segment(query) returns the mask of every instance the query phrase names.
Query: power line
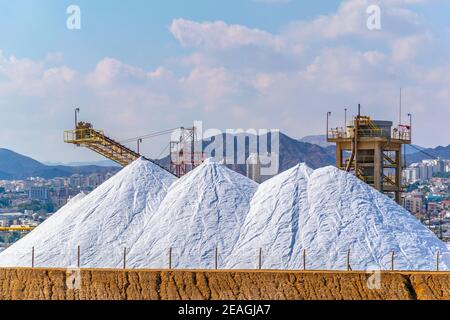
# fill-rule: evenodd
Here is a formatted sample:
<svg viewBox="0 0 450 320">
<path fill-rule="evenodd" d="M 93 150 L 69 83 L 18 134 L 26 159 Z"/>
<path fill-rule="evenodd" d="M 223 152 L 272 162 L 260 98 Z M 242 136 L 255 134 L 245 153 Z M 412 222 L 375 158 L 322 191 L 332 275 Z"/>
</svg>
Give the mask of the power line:
<svg viewBox="0 0 450 320">
<path fill-rule="evenodd" d="M 180 129 L 180 127 L 175 127 L 177 128 L 173 128 L 156 132 L 151 133 L 144 135 L 119 141 L 119 143 L 127 143 L 136 141 L 138 139 L 147 139 L 156 137 L 167 134 L 171 133 L 175 130 Z"/>
<path fill-rule="evenodd" d="M 166 146 L 161 152 L 158 156 L 157 159 L 160 159 L 163 154 L 170 146 L 170 141 Z"/>
<path fill-rule="evenodd" d="M 416 150 L 434 159 L 439 159 L 438 157 L 427 152 L 411 144 L 410 146 Z"/>
</svg>

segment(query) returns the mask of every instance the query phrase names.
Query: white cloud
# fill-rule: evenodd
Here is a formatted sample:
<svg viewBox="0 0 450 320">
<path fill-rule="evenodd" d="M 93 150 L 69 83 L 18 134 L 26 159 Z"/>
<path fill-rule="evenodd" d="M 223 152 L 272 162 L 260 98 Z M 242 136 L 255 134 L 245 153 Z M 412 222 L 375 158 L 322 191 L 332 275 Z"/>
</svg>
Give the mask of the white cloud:
<svg viewBox="0 0 450 320">
<path fill-rule="evenodd" d="M 239 90 L 231 90 L 220 96 L 221 101 L 225 97 L 234 105 L 234 115 L 243 110 L 253 115 L 248 122 L 285 125 L 292 131 L 298 130 L 290 119 L 296 114 L 309 119 L 303 122 L 301 131 L 305 134 L 313 132 L 322 120 L 320 115 L 328 110 L 362 103 L 378 117 L 395 118 L 399 87 L 404 87 L 405 96 L 408 92 L 411 97 L 405 99 L 409 104 L 410 110 L 421 114 L 423 121 L 418 125 L 425 129 L 427 104 L 432 104 L 444 113 L 450 115 L 446 79 L 435 80 L 442 76 L 438 71 L 442 66 L 425 56 L 436 43 L 431 28 L 421 15 L 414 11 L 413 5 L 430 3 L 435 1 L 388 0 L 384 1 L 350 0 L 343 2 L 335 13 L 310 20 L 291 22 L 277 34 L 271 34 L 263 30 L 250 29 L 244 26 L 229 25 L 224 22 L 193 22 L 176 20 L 172 25 L 172 32 L 181 45 L 194 51 L 183 60 L 191 62 L 193 67 L 225 68 L 232 79 L 239 79 Z M 366 7 L 374 2 L 382 8 L 382 31 L 369 31 L 366 26 Z M 212 96 L 209 103 L 215 100 Z"/>
<path fill-rule="evenodd" d="M 15 94 L 29 96 L 43 96 L 55 90 L 62 94 L 61 90 L 64 85 L 74 81 L 77 75 L 76 71 L 66 66 L 62 65 L 55 67 L 46 67 L 45 62 L 38 62 L 25 58 L 21 59 L 14 56 L 5 57 L 0 50 L 0 95 L 10 95 Z"/>
<path fill-rule="evenodd" d="M 431 43 L 431 36 L 428 34 L 418 34 L 391 40 L 392 53 L 392 57 L 395 61 L 399 62 L 408 61 L 414 59 L 420 51 L 421 49 L 425 48 L 427 44 Z"/>
<path fill-rule="evenodd" d="M 172 72 L 164 67 L 161 66 L 156 69 L 156 70 L 148 72 L 147 75 L 148 77 L 152 79 L 156 79 L 167 78 L 172 76 Z"/>
<path fill-rule="evenodd" d="M 233 75 L 223 68 L 209 68 L 199 67 L 192 70 L 188 76 L 181 78 L 179 82 L 184 93 L 183 104 L 192 107 L 196 107 L 207 111 L 216 110 L 221 107 L 225 107 L 224 102 L 232 102 L 233 98 L 239 91 L 238 80 L 233 77 Z"/>
<path fill-rule="evenodd" d="M 170 31 L 183 47 L 187 47 L 202 48 L 212 50 L 223 50 L 237 48 L 245 46 L 268 47 L 275 50 L 281 50 L 284 45 L 281 39 L 265 31 L 257 29 L 251 29 L 241 25 L 229 25 L 222 21 L 206 22 L 200 23 L 184 19 L 174 19 L 171 25 Z"/>
<path fill-rule="evenodd" d="M 114 58 L 106 57 L 99 62 L 93 72 L 89 74 L 87 80 L 90 85 L 95 86 L 105 86 L 117 83 L 136 80 L 140 80 L 145 79 L 146 75 L 144 71 L 140 69 L 124 63 Z"/>
<path fill-rule="evenodd" d="M 257 127 L 280 128 L 293 136 L 323 133 L 323 115 L 328 111 L 333 111 L 333 121 L 339 122 L 337 115 L 346 107 L 351 108 L 361 102 L 365 111 L 379 118 L 395 119 L 397 115 L 398 88 L 404 87 L 404 109 L 417 113 L 415 132 L 420 133 L 418 145 L 430 139 L 445 143 L 441 133 L 431 129 L 432 125 L 445 127 L 450 114 L 450 63 L 437 60 L 432 52 L 437 40 L 432 30 L 411 5 L 412 1 L 388 0 L 382 3 L 382 30 L 374 32 L 367 30 L 365 21 L 367 0 L 347 0 L 334 13 L 306 21 L 291 22 L 275 34 L 259 29 L 217 21 L 201 22 L 179 19 L 173 21 L 169 29 L 182 47 L 189 49 L 185 56 L 168 58 L 167 63 L 151 70 L 111 57 L 102 58 L 91 72 L 82 73 L 65 66 L 62 57 L 37 61 L 0 55 L 0 95 L 4 104 L 8 100 L 17 110 L 7 106 L 18 119 L 32 106 L 38 110 L 40 121 L 49 123 L 67 118 L 67 125 L 71 125 L 72 107 L 77 104 L 99 129 L 103 127 L 119 137 L 135 136 L 143 132 L 189 124 L 200 118 L 208 127 Z"/>
<path fill-rule="evenodd" d="M 365 43 L 375 49 L 379 47 L 386 47 L 397 62 L 407 61 L 416 57 L 424 46 L 432 40 L 431 31 L 421 16 L 408 7 L 411 3 L 420 3 L 415 1 L 395 0 L 379 1 L 365 0 L 344 0 L 336 12 L 328 15 L 324 15 L 308 21 L 295 21 L 282 28 L 280 34 L 274 34 L 258 29 L 251 29 L 241 25 L 231 25 L 222 21 L 202 22 L 197 22 L 184 19 L 175 19 L 169 29 L 182 46 L 196 50 L 190 57 L 186 57 L 184 61 L 189 61 L 196 65 L 207 61 L 209 65 L 226 64 L 234 59 L 234 62 L 242 61 L 246 64 L 251 66 L 256 64 L 260 67 L 278 66 L 286 68 L 298 61 L 306 54 L 315 54 L 320 46 L 339 45 L 355 42 Z M 382 31 L 370 31 L 366 26 L 367 18 L 366 8 L 373 3 L 381 5 L 382 12 Z"/>
</svg>

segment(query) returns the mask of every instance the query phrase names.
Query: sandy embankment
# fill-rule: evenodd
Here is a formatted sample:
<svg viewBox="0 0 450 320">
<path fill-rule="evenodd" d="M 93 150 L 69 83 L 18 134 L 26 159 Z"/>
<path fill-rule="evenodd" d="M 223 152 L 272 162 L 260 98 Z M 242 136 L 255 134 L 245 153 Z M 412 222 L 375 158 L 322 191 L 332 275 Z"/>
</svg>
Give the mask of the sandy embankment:
<svg viewBox="0 0 450 320">
<path fill-rule="evenodd" d="M 372 274 L 361 272 L 289 271 L 242 271 L 138 270 L 101 270 L 83 269 L 80 273 L 81 277 L 76 278 L 64 269 L 0 269 L 0 299 L 155 299 L 159 300 L 178 299 L 330 299 L 450 299 L 450 272 L 437 273 L 427 272 L 382 272 L 378 278 Z M 376 284 L 379 278 L 379 289 L 370 289 L 368 283 Z M 79 285 L 79 289 L 72 289 L 72 284 Z"/>
</svg>

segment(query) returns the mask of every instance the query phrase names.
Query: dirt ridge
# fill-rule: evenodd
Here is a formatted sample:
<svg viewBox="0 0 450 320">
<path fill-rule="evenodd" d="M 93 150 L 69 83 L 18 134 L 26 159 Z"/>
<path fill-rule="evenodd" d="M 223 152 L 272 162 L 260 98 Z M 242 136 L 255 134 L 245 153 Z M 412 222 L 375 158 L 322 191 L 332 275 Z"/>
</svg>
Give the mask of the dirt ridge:
<svg viewBox="0 0 450 320">
<path fill-rule="evenodd" d="M 224 299 L 291 300 L 317 299 L 324 300 L 357 300 L 361 299 L 378 300 L 420 300 L 435 299 L 450 300 L 450 272 L 388 272 L 372 273 L 352 271 L 295 271 L 247 270 L 126 270 L 91 269 L 74 270 L 31 268 L 0 268 L 0 299 L 69 300 L 150 300 L 220 300 Z"/>
</svg>

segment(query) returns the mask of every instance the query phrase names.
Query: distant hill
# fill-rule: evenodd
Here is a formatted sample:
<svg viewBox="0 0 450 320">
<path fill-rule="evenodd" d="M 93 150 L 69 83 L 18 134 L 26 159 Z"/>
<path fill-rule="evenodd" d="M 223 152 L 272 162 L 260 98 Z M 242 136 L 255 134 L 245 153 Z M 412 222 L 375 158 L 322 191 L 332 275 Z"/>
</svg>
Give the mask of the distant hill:
<svg viewBox="0 0 450 320">
<path fill-rule="evenodd" d="M 335 152 L 334 147 L 328 147 L 324 148 L 319 145 L 300 141 L 283 134 L 280 134 L 280 171 L 284 171 L 289 169 L 299 163 L 304 162 L 309 166 L 313 168 L 317 168 L 329 165 L 335 165 Z"/>
<path fill-rule="evenodd" d="M 317 145 L 300 141 L 292 138 L 280 132 L 279 151 L 280 155 L 279 160 L 279 173 L 287 170 L 301 162 L 305 162 L 309 166 L 313 168 L 317 168 L 329 165 L 334 165 L 335 161 L 334 154 L 335 152 L 334 147 L 323 148 Z M 249 134 L 231 135 L 222 134 L 222 138 L 225 145 L 232 140 L 245 139 L 245 157 L 249 157 L 249 149 L 250 141 L 256 142 L 256 139 L 249 139 Z M 216 136 L 203 142 L 204 149 L 214 141 L 216 142 L 215 146 L 219 145 L 220 136 Z M 168 169 L 169 166 L 169 155 L 161 159 L 155 161 L 158 163 Z M 245 174 L 246 169 L 244 164 L 234 166 L 230 166 L 235 170 L 243 174 Z M 235 153 L 237 149 L 235 144 Z"/>
<path fill-rule="evenodd" d="M 418 149 L 421 150 L 425 150 L 426 148 L 416 145 L 412 144 L 414 145 L 406 145 L 406 155 L 411 155 L 416 153 L 419 152 Z"/>
<path fill-rule="evenodd" d="M 39 162 L 33 159 L 19 154 L 7 149 L 0 148 L 0 178 L 5 179 L 12 179 L 18 176 L 19 173 L 28 172 L 36 172 L 41 170 L 45 168 L 45 166 Z"/>
<path fill-rule="evenodd" d="M 6 180 L 21 179 L 25 179 L 29 177 L 34 177 L 38 176 L 47 179 L 57 177 L 66 177 L 76 173 L 83 174 L 89 174 L 97 172 L 108 172 L 117 171 L 118 167 L 104 167 L 91 165 L 85 166 L 78 166 L 78 167 L 58 165 L 52 166 L 46 165 L 31 158 L 7 149 L 0 148 L 0 179 Z"/>
<path fill-rule="evenodd" d="M 280 172 L 284 171 L 301 162 L 305 162 L 310 166 L 314 168 L 335 164 L 335 148 L 334 144 L 327 144 L 325 135 L 308 136 L 297 140 L 281 133 L 280 136 Z M 426 148 L 416 145 L 413 146 L 406 145 L 406 159 L 408 163 L 417 162 L 426 159 L 432 158 L 416 150 L 420 149 L 432 155 L 439 156 L 446 159 L 450 159 L 450 146 L 433 148 Z M 155 161 L 168 169 L 169 163 L 169 156 Z M 239 172 L 245 174 L 245 165 L 232 167 Z M 205 141 L 204 146 L 208 145 L 211 141 Z M 235 139 L 236 137 L 229 136 L 228 139 Z M 248 148 L 248 141 L 245 146 Z M 228 138 L 224 134 L 224 139 Z M 306 142 L 309 141 L 316 143 Z"/>
<path fill-rule="evenodd" d="M 88 166 L 112 167 L 121 167 L 119 164 L 111 160 L 100 160 L 98 161 L 78 162 L 44 162 L 43 164 L 47 165 L 48 166 L 67 166 L 71 167 Z"/>
<path fill-rule="evenodd" d="M 449 145 L 445 147 L 443 146 L 439 146 L 435 148 L 422 148 L 423 152 L 418 152 L 416 149 L 416 152 L 407 156 L 407 163 L 411 164 L 409 163 L 419 162 L 423 160 L 429 159 L 433 159 L 434 158 L 430 156 L 438 157 L 442 157 L 441 158 L 450 160 L 450 145 Z"/>
<path fill-rule="evenodd" d="M 335 144 L 331 143 L 330 143 L 326 141 L 326 135 L 309 135 L 311 136 L 306 136 L 302 138 L 298 139 L 298 141 L 308 143 L 317 145 L 321 147 L 326 148 Z"/>
</svg>

